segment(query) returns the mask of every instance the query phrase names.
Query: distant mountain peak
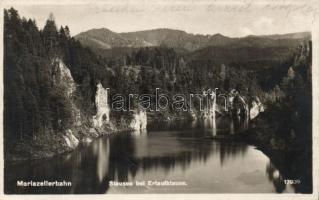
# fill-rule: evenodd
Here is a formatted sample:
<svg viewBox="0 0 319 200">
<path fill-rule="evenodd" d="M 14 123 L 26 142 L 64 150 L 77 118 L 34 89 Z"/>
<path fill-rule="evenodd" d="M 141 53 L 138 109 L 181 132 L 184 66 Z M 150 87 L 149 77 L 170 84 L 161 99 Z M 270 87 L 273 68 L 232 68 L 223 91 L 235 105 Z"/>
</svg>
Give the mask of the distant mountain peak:
<svg viewBox="0 0 319 200">
<path fill-rule="evenodd" d="M 217 33 L 212 36 L 214 37 L 227 37 L 219 33 Z"/>
<path fill-rule="evenodd" d="M 107 28 L 93 28 L 95 29 L 91 29 L 84 32 L 79 33 L 77 36 L 80 35 L 88 33 L 99 32 L 112 33 L 116 34 L 116 32 L 114 32 Z"/>
<path fill-rule="evenodd" d="M 96 28 L 98 29 L 93 29 L 80 33 L 74 37 L 81 42 L 85 46 L 97 49 L 122 48 L 123 47 L 137 48 L 149 46 L 163 46 L 171 48 L 182 49 L 188 51 L 192 51 L 211 46 L 230 46 L 234 47 L 259 45 L 260 46 L 273 46 L 284 45 L 272 40 L 295 40 L 310 39 L 312 33 L 308 32 L 291 33 L 285 34 L 263 35 L 251 35 L 240 38 L 233 38 L 225 36 L 220 33 L 210 35 L 194 34 L 188 33 L 182 30 L 163 28 L 130 32 L 126 32 L 118 33 L 106 28 Z"/>
</svg>

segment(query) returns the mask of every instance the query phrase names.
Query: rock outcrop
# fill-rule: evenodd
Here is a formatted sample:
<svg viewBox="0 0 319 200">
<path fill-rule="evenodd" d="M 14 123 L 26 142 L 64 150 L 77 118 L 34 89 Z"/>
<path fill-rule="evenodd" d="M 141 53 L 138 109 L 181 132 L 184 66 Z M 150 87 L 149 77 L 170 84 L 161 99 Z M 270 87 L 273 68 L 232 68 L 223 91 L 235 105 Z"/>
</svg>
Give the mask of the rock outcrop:
<svg viewBox="0 0 319 200">
<path fill-rule="evenodd" d="M 74 80 L 68 67 L 64 64 L 62 60 L 56 57 L 53 61 L 53 69 L 52 73 L 53 79 L 53 83 L 56 87 L 60 87 L 64 93 L 65 96 L 69 99 L 72 111 L 73 123 L 70 128 L 66 130 L 63 134 L 63 136 L 66 146 L 72 149 L 76 148 L 80 141 L 84 143 L 88 143 L 92 141 L 92 138 L 96 137 L 107 132 L 127 130 L 137 131 L 141 132 L 146 130 L 147 122 L 147 117 L 145 111 L 136 111 L 134 112 L 132 120 L 121 125 L 117 129 L 110 118 L 110 107 L 108 103 L 108 90 L 103 87 L 101 83 L 97 84 L 96 88 L 97 86 L 95 97 L 96 114 L 93 117 L 93 126 L 90 128 L 85 126 L 85 122 L 82 122 L 81 116 L 81 112 L 76 105 L 74 101 L 74 96 L 76 89 L 76 85 Z M 83 128 L 80 135 L 76 134 L 72 131 L 78 130 Z M 59 119 L 60 121 L 63 119 Z"/>
<path fill-rule="evenodd" d="M 66 67 L 62 60 L 57 58 L 53 61 L 57 64 L 57 68 L 55 72 L 56 78 L 55 77 L 56 84 L 57 84 L 61 85 L 62 83 L 66 90 L 65 91 L 68 97 L 72 97 L 71 96 L 76 89 L 76 85 L 74 81 L 70 71 L 68 67 Z"/>
<path fill-rule="evenodd" d="M 67 132 L 66 133 L 63 137 L 66 143 L 69 148 L 74 149 L 78 146 L 79 142 L 79 140 L 75 137 L 70 129 L 69 129 L 65 131 Z"/>
<path fill-rule="evenodd" d="M 97 89 L 95 97 L 95 101 L 96 111 L 97 111 L 95 116 L 93 116 L 93 121 L 94 127 L 100 128 L 104 124 L 105 124 L 109 123 L 110 119 L 109 120 L 110 109 L 108 103 L 108 93 L 107 89 L 104 88 L 100 82 L 97 86 Z"/>
<path fill-rule="evenodd" d="M 249 114 L 250 114 L 250 119 L 254 119 L 255 118 L 262 112 L 264 112 L 264 107 L 262 103 L 261 102 L 258 97 L 254 97 L 256 98 L 252 101 L 252 106 L 251 106 Z"/>
<path fill-rule="evenodd" d="M 76 90 L 76 85 L 74 80 L 69 69 L 60 58 L 56 58 L 54 59 L 53 60 L 53 70 L 52 74 L 53 78 L 53 84 L 57 87 L 63 88 L 63 92 L 70 102 L 71 107 L 70 109 L 72 112 L 72 118 L 73 122 L 72 126 L 78 126 L 78 127 L 82 125 L 81 114 L 80 110 L 79 109 L 76 105 L 73 99 L 74 95 L 74 93 Z M 65 141 L 67 146 L 72 149 L 76 148 L 78 146 L 79 142 L 78 138 L 75 137 L 71 129 L 67 129 L 64 134 L 63 137 Z M 63 119 L 59 119 L 60 122 Z"/>
<path fill-rule="evenodd" d="M 81 112 L 73 101 L 72 98 L 76 89 L 76 85 L 74 80 L 69 69 L 60 58 L 55 58 L 53 61 L 54 68 L 53 75 L 54 84 L 58 86 L 63 88 L 63 92 L 65 92 L 65 94 L 69 99 L 71 103 L 72 108 L 71 106 L 72 113 L 74 120 L 74 125 L 76 126 L 80 126 L 82 125 L 81 116 Z"/>
<path fill-rule="evenodd" d="M 130 130 L 141 131 L 146 130 L 147 124 L 147 116 L 145 111 L 139 111 L 133 114 L 133 120 L 132 118 L 130 125 L 129 123 L 129 128 Z"/>
<path fill-rule="evenodd" d="M 116 131 L 123 130 L 124 124 L 121 124 L 122 127 L 114 128 L 117 127 L 112 124 L 112 120 L 110 118 L 110 107 L 108 103 L 108 90 L 103 87 L 101 83 L 98 83 L 95 98 L 96 114 L 93 118 L 93 124 L 94 128 L 100 128 L 104 126 L 102 125 L 108 125 L 108 126 L 111 130 L 109 131 Z M 146 130 L 147 123 L 147 119 L 146 112 L 144 111 L 135 111 L 133 114 L 132 120 L 128 123 L 128 127 L 127 129 L 136 131 L 145 130 Z"/>
</svg>

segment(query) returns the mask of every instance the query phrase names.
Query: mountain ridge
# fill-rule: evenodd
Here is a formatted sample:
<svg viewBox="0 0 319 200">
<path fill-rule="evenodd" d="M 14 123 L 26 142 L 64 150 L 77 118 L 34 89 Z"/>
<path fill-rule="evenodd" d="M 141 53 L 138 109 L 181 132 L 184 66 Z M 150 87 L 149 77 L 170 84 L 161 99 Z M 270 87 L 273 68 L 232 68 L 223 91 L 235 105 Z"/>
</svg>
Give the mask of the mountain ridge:
<svg viewBox="0 0 319 200">
<path fill-rule="evenodd" d="M 93 49 L 107 49 L 127 47 L 134 48 L 157 46 L 162 46 L 174 48 L 184 49 L 188 51 L 193 51 L 210 46 L 231 46 L 235 47 L 240 46 L 259 46 L 263 47 L 284 46 L 289 46 L 291 42 L 299 42 L 305 39 L 311 38 L 311 32 L 301 32 L 281 34 L 261 35 L 250 35 L 243 37 L 228 37 L 218 33 L 212 35 L 208 35 L 188 33 L 186 31 L 174 29 L 162 28 L 147 30 L 128 32 L 122 32 L 118 33 L 106 28 L 100 28 L 98 29 L 93 29 L 77 34 L 74 38 L 80 41 L 83 45 Z"/>
</svg>

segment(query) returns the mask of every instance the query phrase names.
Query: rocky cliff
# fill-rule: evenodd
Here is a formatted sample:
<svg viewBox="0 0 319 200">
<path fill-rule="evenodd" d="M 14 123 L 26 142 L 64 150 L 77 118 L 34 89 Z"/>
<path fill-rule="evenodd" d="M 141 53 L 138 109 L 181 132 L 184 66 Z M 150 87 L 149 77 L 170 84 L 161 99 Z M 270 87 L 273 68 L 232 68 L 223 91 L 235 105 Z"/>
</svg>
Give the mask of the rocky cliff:
<svg viewBox="0 0 319 200">
<path fill-rule="evenodd" d="M 62 88 L 62 90 L 61 90 L 68 99 L 69 103 L 72 116 L 72 124 L 71 124 L 69 129 L 64 130 L 63 137 L 65 141 L 65 143 L 69 148 L 73 149 L 77 147 L 79 143 L 79 138 L 75 137 L 73 131 L 74 127 L 78 127 L 82 125 L 81 114 L 80 110 L 79 109 L 76 105 L 74 101 L 74 93 L 76 90 L 76 85 L 74 80 L 69 69 L 60 58 L 56 58 L 54 59 L 53 60 L 53 70 L 52 74 L 53 78 L 54 86 Z M 61 122 L 64 119 L 58 119 L 60 124 Z"/>
<path fill-rule="evenodd" d="M 251 120 L 255 118 L 262 112 L 264 112 L 264 105 L 263 105 L 258 97 L 255 97 L 255 98 L 252 102 L 249 114 L 250 114 L 250 118 Z"/>
<path fill-rule="evenodd" d="M 108 102 L 108 89 L 104 88 L 101 83 L 98 83 L 96 87 L 97 88 L 95 96 L 95 103 L 96 113 L 93 117 L 93 128 L 97 129 L 99 131 L 104 133 L 107 132 L 115 132 L 127 130 L 131 130 L 135 131 L 146 130 L 147 123 L 147 119 L 146 112 L 141 110 L 138 110 L 134 111 L 129 121 L 125 120 L 121 120 L 121 124 L 115 124 L 115 120 L 110 117 L 111 108 Z"/>
<path fill-rule="evenodd" d="M 147 124 L 147 116 L 145 111 L 138 111 L 133 114 L 133 120 L 132 118 L 131 122 L 129 126 L 129 129 L 137 131 L 141 131 L 146 130 Z"/>
<path fill-rule="evenodd" d="M 108 103 L 108 93 L 107 89 L 104 88 L 100 82 L 97 86 L 97 89 L 95 97 L 96 114 L 97 115 L 93 116 L 93 121 L 94 127 L 98 127 L 98 128 L 102 127 L 103 124 L 107 124 L 110 122 L 110 118 L 109 113 L 110 115 L 110 109 Z"/>
</svg>

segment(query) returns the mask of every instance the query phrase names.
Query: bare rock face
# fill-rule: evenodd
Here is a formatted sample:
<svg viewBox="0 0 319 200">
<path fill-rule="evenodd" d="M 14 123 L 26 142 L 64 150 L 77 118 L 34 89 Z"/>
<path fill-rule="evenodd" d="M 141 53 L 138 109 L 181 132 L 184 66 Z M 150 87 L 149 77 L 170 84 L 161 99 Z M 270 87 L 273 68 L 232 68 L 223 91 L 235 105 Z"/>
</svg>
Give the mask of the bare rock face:
<svg viewBox="0 0 319 200">
<path fill-rule="evenodd" d="M 82 124 L 80 111 L 72 100 L 71 100 L 73 95 L 76 90 L 76 85 L 74 80 L 69 69 L 64 63 L 61 59 L 57 58 L 52 61 L 56 65 L 54 73 L 53 73 L 55 77 L 53 80 L 54 80 L 56 85 L 63 88 L 63 90 L 66 94 L 66 96 L 70 99 L 72 108 L 71 109 L 73 113 L 72 113 L 74 117 L 74 125 L 79 126 L 83 125 Z"/>
<path fill-rule="evenodd" d="M 62 91 L 64 92 L 65 96 L 69 98 L 72 108 L 71 106 L 72 113 L 74 120 L 74 125 L 79 126 L 81 125 L 81 116 L 80 111 L 72 100 L 72 97 L 76 89 L 76 85 L 74 80 L 69 69 L 60 58 L 56 58 L 53 60 L 53 64 L 54 68 L 53 67 L 54 84 L 58 87 L 63 88 Z M 73 134 L 72 130 L 68 129 L 64 133 L 63 137 L 67 146 L 72 149 L 74 149 L 78 146 L 79 142 L 79 141 Z"/>
<path fill-rule="evenodd" d="M 63 137 L 66 143 L 69 148 L 74 149 L 78 146 L 79 142 L 79 140 L 75 137 L 70 129 L 69 128 L 66 132 L 66 133 Z"/>
<path fill-rule="evenodd" d="M 62 60 L 58 59 L 56 59 L 55 62 L 58 62 L 58 68 L 59 72 L 58 76 L 59 80 L 59 84 L 63 84 L 65 86 L 66 90 L 67 96 L 70 97 L 76 89 L 76 86 L 70 71 L 65 65 Z"/>
<path fill-rule="evenodd" d="M 69 69 L 60 58 L 56 58 L 54 59 L 53 60 L 53 69 L 52 73 L 54 84 L 56 87 L 61 88 L 61 92 L 69 99 L 71 107 L 70 110 L 72 111 L 73 121 L 73 126 L 82 126 L 81 113 L 80 111 L 74 102 L 72 96 L 73 98 L 74 93 L 76 90 L 76 85 L 74 80 Z M 64 134 L 63 137 L 67 146 L 72 149 L 74 149 L 78 146 L 79 142 L 79 141 L 74 135 L 71 129 L 67 129 Z M 59 119 L 60 121 L 63 119 Z"/>
<path fill-rule="evenodd" d="M 262 103 L 260 101 L 258 97 L 256 97 L 255 100 L 252 101 L 252 105 L 250 109 L 250 119 L 254 119 L 255 118 L 262 112 L 264 112 L 264 107 Z"/>
<path fill-rule="evenodd" d="M 110 123 L 109 122 L 109 117 L 110 109 L 108 103 L 108 93 L 107 89 L 103 88 L 102 84 L 100 82 L 97 86 L 97 89 L 95 97 L 95 103 L 97 111 L 96 115 L 94 116 L 93 117 L 93 121 L 94 127 L 98 127 L 99 128 L 104 124 Z"/>
<path fill-rule="evenodd" d="M 129 129 L 137 131 L 141 131 L 146 130 L 147 122 L 147 116 L 145 111 L 137 111 L 137 112 L 133 114 L 133 118 L 130 124 L 129 125 Z"/>
</svg>

